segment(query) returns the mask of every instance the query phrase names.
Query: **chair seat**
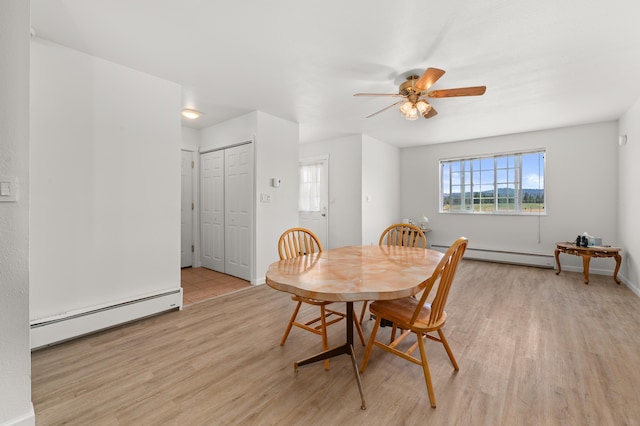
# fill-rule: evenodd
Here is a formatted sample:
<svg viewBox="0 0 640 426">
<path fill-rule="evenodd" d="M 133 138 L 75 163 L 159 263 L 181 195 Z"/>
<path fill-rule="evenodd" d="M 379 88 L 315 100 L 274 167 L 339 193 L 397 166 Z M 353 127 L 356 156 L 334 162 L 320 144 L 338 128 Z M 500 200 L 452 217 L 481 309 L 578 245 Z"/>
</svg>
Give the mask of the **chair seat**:
<svg viewBox="0 0 640 426">
<path fill-rule="evenodd" d="M 411 326 L 410 323 L 412 317 L 419 304 L 419 300 L 412 297 L 393 300 L 382 300 L 373 302 L 370 306 L 370 311 L 374 314 L 395 323 L 398 328 L 425 333 L 439 329 L 446 321 L 446 312 L 443 312 L 441 316 L 437 322 L 433 324 L 428 324 L 431 313 L 431 305 L 426 303 L 422 307 L 419 312 L 416 322 Z"/>
</svg>

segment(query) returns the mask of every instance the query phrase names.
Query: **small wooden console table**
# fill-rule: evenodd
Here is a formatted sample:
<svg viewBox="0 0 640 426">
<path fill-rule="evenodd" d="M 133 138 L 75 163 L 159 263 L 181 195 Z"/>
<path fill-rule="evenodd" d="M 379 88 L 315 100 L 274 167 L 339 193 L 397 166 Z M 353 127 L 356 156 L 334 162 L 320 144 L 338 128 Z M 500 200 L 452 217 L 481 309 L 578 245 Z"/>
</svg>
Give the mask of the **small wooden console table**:
<svg viewBox="0 0 640 426">
<path fill-rule="evenodd" d="M 591 257 L 601 258 L 604 257 L 613 257 L 616 261 L 616 266 L 613 274 L 613 278 L 616 283 L 620 285 L 620 281 L 617 276 L 621 263 L 621 257 L 620 253 L 622 249 L 618 247 L 590 246 L 586 247 L 579 247 L 572 243 L 556 242 L 555 257 L 558 269 L 556 275 L 560 274 L 561 270 L 559 256 L 560 252 L 583 257 L 583 265 L 584 281 L 587 285 L 589 281 L 589 265 Z"/>
</svg>

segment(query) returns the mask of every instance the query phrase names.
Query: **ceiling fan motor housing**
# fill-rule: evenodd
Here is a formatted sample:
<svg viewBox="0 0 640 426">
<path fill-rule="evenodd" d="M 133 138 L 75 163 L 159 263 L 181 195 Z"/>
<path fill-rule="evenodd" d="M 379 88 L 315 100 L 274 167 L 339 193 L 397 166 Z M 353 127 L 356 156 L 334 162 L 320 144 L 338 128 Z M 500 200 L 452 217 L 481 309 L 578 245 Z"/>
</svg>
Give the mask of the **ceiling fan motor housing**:
<svg viewBox="0 0 640 426">
<path fill-rule="evenodd" d="M 414 93 L 418 91 L 415 90 L 415 85 L 419 79 L 420 77 L 416 75 L 412 75 L 407 77 L 407 81 L 403 82 L 399 87 L 399 94 L 406 96 L 410 94 L 410 93 Z"/>
</svg>

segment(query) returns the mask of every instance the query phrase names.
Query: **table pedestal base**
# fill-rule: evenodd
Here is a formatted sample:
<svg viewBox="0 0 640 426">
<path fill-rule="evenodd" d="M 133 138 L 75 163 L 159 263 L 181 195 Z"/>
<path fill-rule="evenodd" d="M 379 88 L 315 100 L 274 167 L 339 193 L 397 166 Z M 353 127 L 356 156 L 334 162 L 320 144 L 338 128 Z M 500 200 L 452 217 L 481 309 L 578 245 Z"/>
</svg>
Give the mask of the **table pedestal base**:
<svg viewBox="0 0 640 426">
<path fill-rule="evenodd" d="M 340 355 L 346 354 L 350 355 L 357 382 L 358 387 L 361 398 L 361 409 L 366 410 L 366 405 L 359 373 L 356 361 L 353 345 L 353 326 L 354 322 L 353 311 L 353 302 L 347 302 L 347 308 L 346 306 L 347 315 L 346 320 L 347 324 L 346 331 L 346 343 L 337 347 L 330 349 L 296 362 L 294 362 L 294 367 L 296 374 L 298 371 L 298 367 L 324 360 Z"/>
</svg>

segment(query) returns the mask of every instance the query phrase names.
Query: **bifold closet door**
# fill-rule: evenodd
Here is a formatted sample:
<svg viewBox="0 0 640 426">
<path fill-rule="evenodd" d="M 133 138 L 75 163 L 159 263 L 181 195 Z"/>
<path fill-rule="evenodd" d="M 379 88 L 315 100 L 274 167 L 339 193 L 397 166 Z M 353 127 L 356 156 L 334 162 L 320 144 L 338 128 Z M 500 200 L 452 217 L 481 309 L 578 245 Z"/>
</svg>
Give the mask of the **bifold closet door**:
<svg viewBox="0 0 640 426">
<path fill-rule="evenodd" d="M 201 258 L 202 266 L 220 272 L 225 272 L 225 261 L 224 257 L 225 245 L 224 214 L 224 151 L 214 151 L 201 154 L 200 159 L 200 191 L 201 195 L 200 204 L 201 238 Z"/>
<path fill-rule="evenodd" d="M 246 144 L 223 150 L 225 154 L 225 210 L 225 273 L 245 279 L 250 281 L 251 239 L 252 232 L 253 168 L 253 144 Z"/>
</svg>

